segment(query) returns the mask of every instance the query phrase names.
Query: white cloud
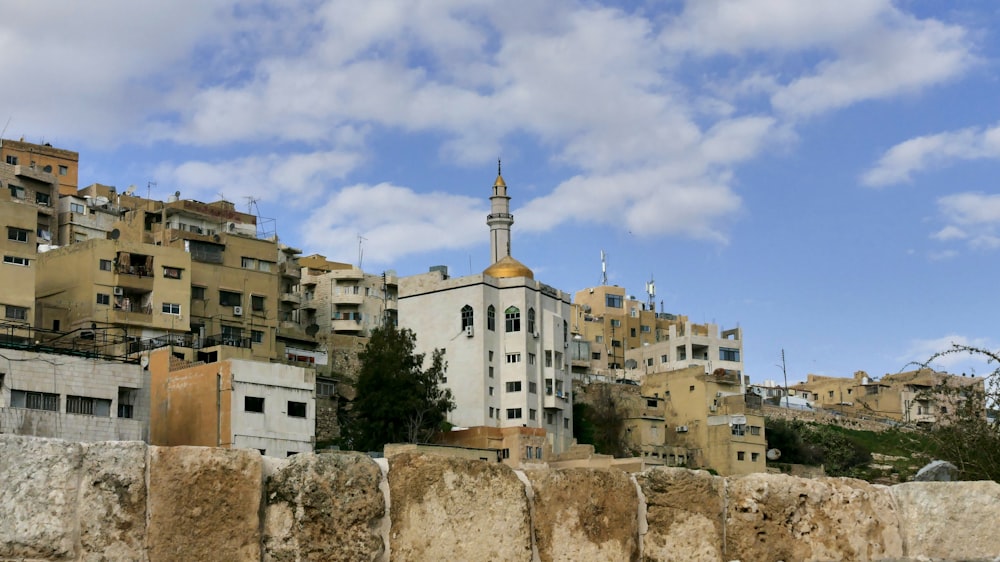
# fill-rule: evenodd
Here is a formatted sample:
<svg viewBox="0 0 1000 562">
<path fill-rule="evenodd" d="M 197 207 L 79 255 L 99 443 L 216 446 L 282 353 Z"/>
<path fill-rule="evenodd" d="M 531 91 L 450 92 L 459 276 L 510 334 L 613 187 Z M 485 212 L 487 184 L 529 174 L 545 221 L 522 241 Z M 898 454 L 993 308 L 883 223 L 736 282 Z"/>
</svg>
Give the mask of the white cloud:
<svg viewBox="0 0 1000 562">
<path fill-rule="evenodd" d="M 936 354 L 944 352 L 951 349 L 953 345 L 958 345 L 991 350 L 996 348 L 987 338 L 977 338 L 954 334 L 950 334 L 937 338 L 912 340 L 905 353 L 897 358 L 904 365 L 910 364 L 900 370 L 905 370 L 915 368 L 914 364 L 923 364 Z M 930 366 L 955 374 L 964 372 L 970 374 L 974 372 L 981 375 L 991 371 L 984 358 L 963 353 L 952 353 L 935 358 Z"/>
<path fill-rule="evenodd" d="M 932 238 L 943 241 L 968 238 L 968 234 L 961 229 L 953 225 L 948 225 L 932 235 Z"/>
<path fill-rule="evenodd" d="M 905 141 L 894 146 L 887 151 L 872 168 L 863 175 L 861 180 L 863 184 L 874 187 L 879 187 L 911 181 L 913 173 L 934 167 L 941 167 L 958 160 L 971 160 L 989 158 L 1000 158 L 1000 124 L 986 129 L 971 128 L 917 137 Z"/>
<path fill-rule="evenodd" d="M 997 233 L 1000 228 L 1000 194 L 987 194 L 972 192 L 964 192 L 942 197 L 937 200 L 938 209 L 946 225 L 932 234 L 931 238 L 944 242 L 963 241 L 970 249 L 988 251 L 1000 248 L 1000 237 Z M 953 250 L 948 250 L 948 258 L 957 253 Z"/>
<path fill-rule="evenodd" d="M 485 200 L 439 192 L 418 193 L 409 188 L 384 183 L 372 186 L 361 184 L 346 187 L 331 196 L 302 221 L 300 229 L 304 239 L 310 240 L 316 251 L 336 260 L 352 262 L 357 255 L 359 234 L 364 238 L 364 257 L 380 263 L 389 263 L 403 256 L 438 249 L 448 249 L 469 247 L 483 241 L 483 220 L 488 211 Z"/>
</svg>

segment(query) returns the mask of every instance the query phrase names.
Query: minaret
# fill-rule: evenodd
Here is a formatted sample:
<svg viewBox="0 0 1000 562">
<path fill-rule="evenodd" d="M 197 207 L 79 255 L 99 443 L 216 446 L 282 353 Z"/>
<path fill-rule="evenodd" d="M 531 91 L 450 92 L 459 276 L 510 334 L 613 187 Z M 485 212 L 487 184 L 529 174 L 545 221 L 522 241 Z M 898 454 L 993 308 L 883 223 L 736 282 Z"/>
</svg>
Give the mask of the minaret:
<svg viewBox="0 0 1000 562">
<path fill-rule="evenodd" d="M 487 218 L 487 223 L 490 228 L 491 254 L 492 263 L 496 263 L 504 257 L 510 256 L 510 242 L 511 238 L 510 229 L 514 221 L 513 216 L 510 212 L 509 199 L 507 192 L 507 188 L 501 174 L 500 160 L 498 158 L 498 175 L 492 188 L 493 192 L 490 198 L 491 210 Z"/>
</svg>

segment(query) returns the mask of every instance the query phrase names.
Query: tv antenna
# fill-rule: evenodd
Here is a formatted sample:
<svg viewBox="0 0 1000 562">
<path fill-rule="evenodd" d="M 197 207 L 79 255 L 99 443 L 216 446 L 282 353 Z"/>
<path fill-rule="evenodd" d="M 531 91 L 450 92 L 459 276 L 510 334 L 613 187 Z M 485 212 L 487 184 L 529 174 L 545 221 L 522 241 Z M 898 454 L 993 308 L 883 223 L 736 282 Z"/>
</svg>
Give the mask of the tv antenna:
<svg viewBox="0 0 1000 562">
<path fill-rule="evenodd" d="M 358 256 L 358 268 L 362 270 L 363 256 L 363 242 L 368 239 L 364 237 L 359 233 L 357 236 L 358 240 L 359 251 Z"/>
<path fill-rule="evenodd" d="M 606 286 L 608 284 L 607 280 L 606 259 L 606 255 L 603 248 L 600 253 L 601 259 L 601 268 L 602 272 L 601 283 L 602 286 Z"/>
<path fill-rule="evenodd" d="M 651 273 L 651 278 L 646 284 L 646 290 L 648 297 L 648 309 L 655 312 L 655 281 L 653 276 Z"/>
</svg>

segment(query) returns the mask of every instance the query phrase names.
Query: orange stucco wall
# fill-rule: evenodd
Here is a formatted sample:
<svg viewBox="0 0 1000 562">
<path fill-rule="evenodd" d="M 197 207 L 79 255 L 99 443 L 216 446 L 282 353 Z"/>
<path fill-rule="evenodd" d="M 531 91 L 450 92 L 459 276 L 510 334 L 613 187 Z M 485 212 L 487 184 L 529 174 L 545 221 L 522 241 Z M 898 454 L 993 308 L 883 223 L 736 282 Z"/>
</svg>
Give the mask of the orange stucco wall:
<svg viewBox="0 0 1000 562">
<path fill-rule="evenodd" d="M 150 357 L 151 390 L 150 444 L 168 446 L 185 445 L 230 447 L 232 443 L 231 418 L 232 383 L 231 363 L 227 361 L 196 365 L 171 371 L 169 350 L 164 349 L 153 352 Z"/>
</svg>

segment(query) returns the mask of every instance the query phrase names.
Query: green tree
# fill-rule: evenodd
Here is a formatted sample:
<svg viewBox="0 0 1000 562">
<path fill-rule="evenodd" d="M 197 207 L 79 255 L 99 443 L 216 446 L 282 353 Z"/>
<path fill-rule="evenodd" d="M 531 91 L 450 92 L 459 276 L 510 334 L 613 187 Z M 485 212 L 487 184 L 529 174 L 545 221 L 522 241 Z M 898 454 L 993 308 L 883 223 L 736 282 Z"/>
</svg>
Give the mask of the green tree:
<svg viewBox="0 0 1000 562">
<path fill-rule="evenodd" d="M 574 435 L 580 443 L 593 444 L 596 453 L 612 455 L 617 458 L 632 456 L 625 438 L 626 423 L 625 406 L 614 385 L 607 383 L 593 383 L 585 387 L 582 396 L 578 393 L 575 397 L 581 401 L 574 403 Z"/>
<path fill-rule="evenodd" d="M 359 355 L 361 366 L 356 384 L 357 396 L 353 403 L 344 438 L 346 447 L 357 450 L 378 451 L 387 443 L 400 442 L 428 442 L 435 432 L 440 430 L 448 414 L 455 406 L 451 390 L 442 387 L 447 366 L 442 349 L 434 349 L 428 369 L 424 369 L 425 354 L 415 353 L 416 336 L 411 330 L 390 325 L 374 329 L 365 348 Z"/>
</svg>

